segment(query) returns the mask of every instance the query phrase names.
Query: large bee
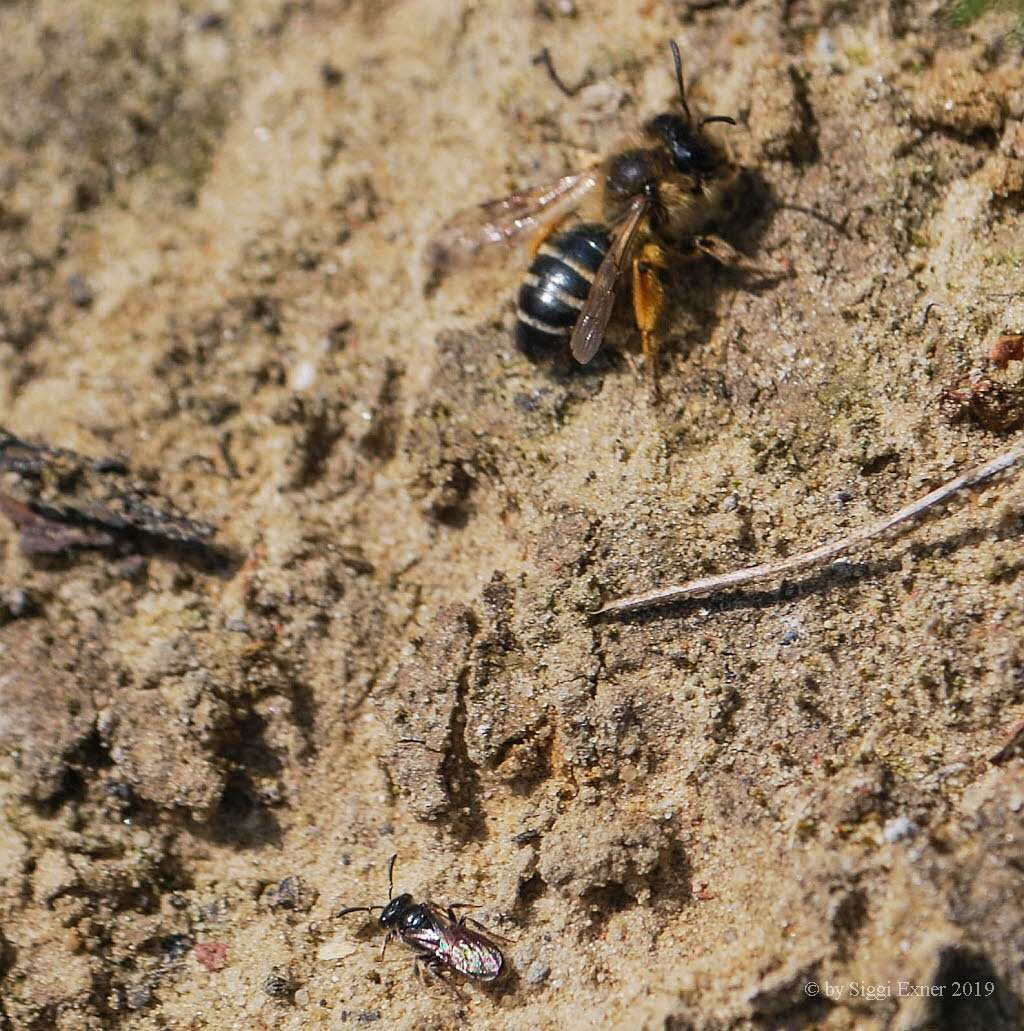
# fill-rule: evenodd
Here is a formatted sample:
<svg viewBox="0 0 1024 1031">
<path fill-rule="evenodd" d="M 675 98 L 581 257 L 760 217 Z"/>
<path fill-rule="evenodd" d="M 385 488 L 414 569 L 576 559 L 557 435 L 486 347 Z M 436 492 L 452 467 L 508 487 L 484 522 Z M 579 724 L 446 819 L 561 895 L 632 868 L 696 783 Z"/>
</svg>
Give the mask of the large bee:
<svg viewBox="0 0 1024 1031">
<path fill-rule="evenodd" d="M 480 982 L 494 982 L 504 970 L 504 958 L 498 946 L 483 933 L 468 926 L 469 918 L 455 916 L 455 906 L 449 906 L 445 912 L 429 902 L 415 903 L 411 894 L 393 895 L 393 870 L 397 856 L 393 854 L 388 865 L 389 897 L 387 905 L 350 907 L 340 910 L 338 917 L 354 912 L 371 912 L 381 910 L 378 922 L 386 932 L 382 954 L 391 940 L 398 938 L 415 952 L 414 966 L 418 971 L 418 963 L 423 962 L 426 968 L 439 977 L 444 970 L 450 970 L 466 978 Z"/>
<path fill-rule="evenodd" d="M 698 233 L 739 171 L 724 149 L 705 131 L 711 123 L 737 124 L 731 116 L 715 115 L 695 121 L 687 104 L 679 48 L 670 41 L 681 110 L 659 114 L 644 125 L 642 139 L 612 155 L 596 168 L 465 210 L 449 221 L 432 241 L 427 256 L 440 272 L 475 258 L 485 246 L 533 235 L 532 260 L 518 295 L 516 337 L 518 345 L 532 358 L 548 354 L 569 342 L 570 353 L 582 365 L 590 361 L 600 347 L 611 316 L 619 284 L 630 269 L 633 308 L 652 385 L 657 392 L 658 325 L 666 304 L 663 278 L 669 267 L 668 250 L 689 258 L 707 255 L 726 265 L 749 269 L 755 266 L 722 239 Z M 599 200 L 598 217 L 566 225 L 567 218 L 595 199 Z"/>
</svg>

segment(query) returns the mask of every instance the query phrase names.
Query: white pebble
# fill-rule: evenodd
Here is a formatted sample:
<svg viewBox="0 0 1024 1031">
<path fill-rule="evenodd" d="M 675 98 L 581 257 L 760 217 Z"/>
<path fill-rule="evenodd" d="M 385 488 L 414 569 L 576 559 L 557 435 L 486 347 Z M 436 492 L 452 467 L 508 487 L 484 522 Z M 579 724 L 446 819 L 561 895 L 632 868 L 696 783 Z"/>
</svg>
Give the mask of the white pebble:
<svg viewBox="0 0 1024 1031">
<path fill-rule="evenodd" d="M 341 937 L 337 937 L 326 942 L 318 951 L 317 955 L 319 960 L 324 961 L 330 961 L 344 959 L 356 953 L 357 947 L 352 945 L 351 942 Z"/>
<path fill-rule="evenodd" d="M 896 817 L 886 822 L 883 829 L 883 838 L 886 843 L 894 843 L 901 840 L 913 838 L 919 831 L 918 825 L 905 817 Z"/>
<path fill-rule="evenodd" d="M 295 368 L 292 378 L 292 388 L 295 390 L 304 390 L 309 388 L 315 382 L 317 371 L 316 365 L 311 361 L 305 360 L 299 362 Z"/>
</svg>

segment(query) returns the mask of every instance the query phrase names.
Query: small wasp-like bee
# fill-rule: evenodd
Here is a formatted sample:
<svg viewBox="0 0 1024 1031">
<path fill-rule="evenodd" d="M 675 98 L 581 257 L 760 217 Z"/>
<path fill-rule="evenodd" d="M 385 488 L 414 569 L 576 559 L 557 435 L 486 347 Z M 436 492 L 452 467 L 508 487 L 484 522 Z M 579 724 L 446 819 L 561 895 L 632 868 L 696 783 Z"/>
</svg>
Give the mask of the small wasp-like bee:
<svg viewBox="0 0 1024 1031">
<path fill-rule="evenodd" d="M 339 917 L 354 912 L 369 912 L 380 909 L 379 924 L 386 932 L 381 957 L 392 939 L 398 938 L 415 952 L 414 968 L 418 973 L 418 964 L 421 960 L 425 967 L 440 978 L 444 970 L 450 970 L 468 979 L 483 983 L 496 981 L 504 969 L 504 958 L 498 946 L 483 933 L 484 927 L 466 917 L 457 917 L 454 911 L 458 906 L 448 906 L 446 912 L 427 902 L 416 903 L 408 892 L 393 897 L 393 870 L 397 855 L 392 855 L 388 866 L 389 900 L 385 906 L 363 906 L 346 908 L 337 913 Z M 478 925 L 480 932 L 466 925 L 470 922 Z"/>
<path fill-rule="evenodd" d="M 724 264 L 750 270 L 756 267 L 723 240 L 698 233 L 739 171 L 737 167 L 705 130 L 710 123 L 737 124 L 730 116 L 717 115 L 694 120 L 686 100 L 679 48 L 670 42 L 682 111 L 659 114 L 645 125 L 641 139 L 615 153 L 596 168 L 462 211 L 444 226 L 431 243 L 427 256 L 439 271 L 473 260 L 486 245 L 534 235 L 533 258 L 518 296 L 516 338 L 520 347 L 533 358 L 551 352 L 568 342 L 571 354 L 581 365 L 590 362 L 602 343 L 620 282 L 630 267 L 633 307 L 652 384 L 657 391 L 658 324 L 665 308 L 664 275 L 669 266 L 668 249 L 687 257 L 707 255 Z M 595 198 L 600 200 L 597 219 L 577 221 L 556 233 L 567 217 Z"/>
</svg>

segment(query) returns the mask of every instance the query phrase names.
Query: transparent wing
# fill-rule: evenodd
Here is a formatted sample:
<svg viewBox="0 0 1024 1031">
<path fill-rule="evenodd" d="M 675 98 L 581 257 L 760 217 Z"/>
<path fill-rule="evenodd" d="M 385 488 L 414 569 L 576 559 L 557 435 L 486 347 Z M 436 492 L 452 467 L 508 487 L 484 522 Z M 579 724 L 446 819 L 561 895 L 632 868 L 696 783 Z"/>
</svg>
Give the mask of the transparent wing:
<svg viewBox="0 0 1024 1031">
<path fill-rule="evenodd" d="M 581 172 L 502 198 L 489 201 L 464 210 L 452 217 L 430 241 L 427 248 L 427 259 L 437 269 L 444 272 L 456 267 L 464 267 L 474 262 L 482 250 L 493 245 L 515 240 L 538 232 L 578 207 L 583 197 L 597 185 L 598 179 L 594 172 Z"/>
<path fill-rule="evenodd" d="M 648 209 L 648 199 L 640 195 L 632 201 L 612 243 L 597 272 L 584 307 L 574 329 L 570 342 L 570 350 L 574 358 L 581 364 L 588 363 L 600 347 L 613 309 L 618 281 L 626 267 L 636 233 Z"/>
</svg>

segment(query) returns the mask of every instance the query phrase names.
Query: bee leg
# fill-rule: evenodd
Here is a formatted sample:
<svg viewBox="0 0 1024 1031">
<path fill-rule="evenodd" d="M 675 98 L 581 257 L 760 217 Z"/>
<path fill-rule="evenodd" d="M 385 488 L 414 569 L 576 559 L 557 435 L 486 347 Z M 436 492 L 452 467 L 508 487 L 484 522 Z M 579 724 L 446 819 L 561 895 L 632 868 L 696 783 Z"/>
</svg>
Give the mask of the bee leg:
<svg viewBox="0 0 1024 1031">
<path fill-rule="evenodd" d="M 458 921 L 459 926 L 473 925 L 487 936 L 491 938 L 496 938 L 508 943 L 516 943 L 517 940 L 504 935 L 483 924 L 479 921 L 467 916 L 463 916 Z"/>
<path fill-rule="evenodd" d="M 468 918 L 463 917 L 461 920 L 456 916 L 455 910 L 468 908 L 482 908 L 481 904 L 456 903 L 448 906 L 447 912 L 450 920 L 454 923 L 461 922 Z"/>
<path fill-rule="evenodd" d="M 773 270 L 756 264 L 725 241 L 716 236 L 708 235 L 704 235 L 693 238 L 692 244 L 697 251 L 713 259 L 724 266 L 764 276 L 768 276 L 784 274 L 782 270 Z"/>
<path fill-rule="evenodd" d="M 529 250 L 529 257 L 531 263 L 544 243 L 553 233 L 564 222 L 564 218 L 556 218 L 556 220 L 545 226 L 536 234 L 531 242 Z"/>
<path fill-rule="evenodd" d="M 464 915 L 459 917 L 454 910 L 464 908 L 482 908 L 477 904 L 453 904 L 448 907 L 447 913 L 450 921 L 457 926 L 464 926 L 468 924 L 474 924 L 483 931 L 487 931 L 486 927 L 478 921 L 470 917 Z"/>
<path fill-rule="evenodd" d="M 437 980 L 461 1002 L 465 1003 L 466 999 L 456 986 L 449 981 L 433 957 L 418 957 L 423 960 L 422 967 L 414 959 L 414 969 L 420 982 L 426 986 L 427 980 L 427 974 Z"/>
<path fill-rule="evenodd" d="M 436 977 L 440 977 L 433 965 L 433 957 L 428 954 L 417 954 L 413 957 L 413 970 L 414 976 L 424 987 L 427 983 L 427 973 L 433 974 Z"/>
<path fill-rule="evenodd" d="M 636 323 L 641 333 L 644 359 L 650 376 L 653 395 L 656 399 L 660 395 L 658 360 L 660 345 L 656 330 L 665 306 L 665 291 L 661 276 L 668 266 L 662 248 L 651 240 L 642 247 L 633 262 L 633 304 Z"/>
</svg>

